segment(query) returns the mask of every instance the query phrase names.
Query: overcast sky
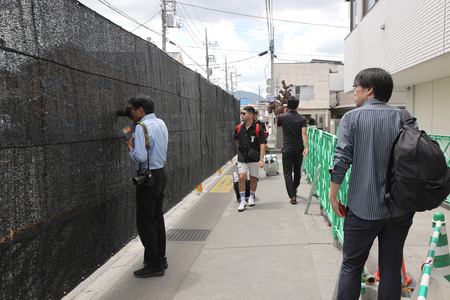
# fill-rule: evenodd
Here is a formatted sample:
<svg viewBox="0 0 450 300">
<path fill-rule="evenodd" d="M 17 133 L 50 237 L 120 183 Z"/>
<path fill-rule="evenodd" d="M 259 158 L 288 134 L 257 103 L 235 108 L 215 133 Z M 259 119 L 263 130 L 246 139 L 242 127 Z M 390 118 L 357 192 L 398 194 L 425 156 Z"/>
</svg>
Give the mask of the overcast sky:
<svg viewBox="0 0 450 300">
<path fill-rule="evenodd" d="M 166 52 L 181 52 L 186 66 L 200 73 L 206 78 L 206 63 L 205 30 L 207 28 L 208 44 L 217 44 L 209 47 L 209 55 L 214 55 L 215 62 L 209 62 L 213 73 L 210 80 L 224 89 L 226 85 L 225 66 L 225 56 L 228 62 L 228 88 L 231 92 L 230 73 L 233 73 L 233 81 L 238 83 L 232 89 L 258 93 L 260 87 L 262 97 L 266 97 L 266 79 L 270 77 L 270 55 L 258 56 L 261 52 L 269 49 L 269 34 L 265 0 L 232 0 L 222 1 L 200 0 L 181 0 L 176 2 L 175 22 L 179 24 L 179 28 L 170 28 L 167 32 L 167 38 L 178 46 L 166 43 Z M 286 0 L 284 1 L 273 1 L 272 10 L 276 63 L 308 62 L 312 59 L 320 59 L 344 61 L 344 39 L 348 33 L 348 3 L 343 0 Z M 162 48 L 161 27 L 161 0 L 78 0 L 82 3 L 123 28 L 145 39 L 149 38 L 157 47 Z M 115 11 L 118 10 L 144 26 L 143 27 Z M 174 6 L 168 5 L 169 10 Z"/>
</svg>

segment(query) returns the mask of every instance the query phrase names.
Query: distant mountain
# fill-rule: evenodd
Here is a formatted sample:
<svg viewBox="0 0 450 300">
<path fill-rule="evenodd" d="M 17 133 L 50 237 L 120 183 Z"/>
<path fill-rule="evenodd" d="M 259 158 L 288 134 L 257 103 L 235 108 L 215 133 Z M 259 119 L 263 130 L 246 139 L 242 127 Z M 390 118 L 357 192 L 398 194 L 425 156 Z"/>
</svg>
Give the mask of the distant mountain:
<svg viewBox="0 0 450 300">
<path fill-rule="evenodd" d="M 259 96 L 258 94 L 252 92 L 240 91 L 241 92 L 236 92 L 234 95 L 236 99 L 243 98 L 247 98 L 249 104 L 258 104 L 258 100 Z"/>
</svg>

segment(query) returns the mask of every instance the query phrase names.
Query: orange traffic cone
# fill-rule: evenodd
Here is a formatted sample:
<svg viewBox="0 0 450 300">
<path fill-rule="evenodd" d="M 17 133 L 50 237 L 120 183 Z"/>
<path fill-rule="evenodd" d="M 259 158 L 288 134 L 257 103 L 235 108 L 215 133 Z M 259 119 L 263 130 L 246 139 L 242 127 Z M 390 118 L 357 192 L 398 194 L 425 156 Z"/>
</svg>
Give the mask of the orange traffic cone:
<svg viewBox="0 0 450 300">
<path fill-rule="evenodd" d="M 404 260 L 404 258 L 403 257 L 402 263 L 402 267 L 401 267 L 403 275 L 405 279 L 406 284 L 409 285 L 412 283 L 412 279 L 406 273 L 405 265 Z M 374 273 L 375 278 L 376 276 L 377 281 L 380 281 L 379 271 L 379 267 L 376 273 Z"/>
</svg>

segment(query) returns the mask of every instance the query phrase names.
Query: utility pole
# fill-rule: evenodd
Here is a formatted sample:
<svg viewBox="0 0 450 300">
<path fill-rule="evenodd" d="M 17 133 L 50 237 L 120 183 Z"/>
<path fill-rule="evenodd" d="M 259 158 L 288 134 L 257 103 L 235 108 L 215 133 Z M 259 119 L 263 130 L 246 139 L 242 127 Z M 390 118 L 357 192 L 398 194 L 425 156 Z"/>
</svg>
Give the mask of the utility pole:
<svg viewBox="0 0 450 300">
<path fill-rule="evenodd" d="M 212 74 L 212 70 L 209 67 L 209 63 L 210 61 L 215 62 L 215 58 L 214 55 L 209 55 L 208 50 L 210 45 L 212 47 L 217 46 L 217 42 L 212 43 L 208 43 L 207 33 L 207 29 L 205 27 L 205 37 L 206 55 L 206 64 L 207 80 L 210 81 L 210 75 Z"/>
<path fill-rule="evenodd" d="M 231 94 L 234 95 L 233 82 L 233 74 L 231 71 L 230 75 L 231 89 Z"/>
<path fill-rule="evenodd" d="M 175 27 L 179 28 L 181 26 L 175 21 L 176 9 L 176 2 L 173 0 L 161 0 L 161 9 L 162 31 L 162 49 L 165 53 L 166 51 L 166 41 L 167 29 L 170 28 L 175 28 Z"/>
<path fill-rule="evenodd" d="M 235 78 L 236 84 L 235 82 L 236 86 L 236 90 L 238 87 L 238 82 L 237 77 L 241 76 L 241 74 L 237 74 L 237 72 L 235 72 Z"/>
<path fill-rule="evenodd" d="M 207 76 L 207 80 L 210 81 L 210 77 L 209 64 L 208 45 L 207 30 L 205 27 L 205 37 L 206 53 L 206 68 Z"/>
<path fill-rule="evenodd" d="M 275 83 L 274 76 L 274 41 L 273 36 L 270 42 L 270 46 L 271 62 L 271 94 L 272 96 L 276 96 L 277 94 L 274 89 L 274 81 Z"/>
<path fill-rule="evenodd" d="M 162 0 L 161 6 L 161 10 L 162 28 L 162 51 L 166 52 L 166 1 L 164 0 Z"/>
<path fill-rule="evenodd" d="M 237 83 L 238 85 L 237 78 L 237 77 L 241 76 L 241 74 L 237 74 L 236 70 L 235 72 L 230 72 L 231 81 L 230 85 L 231 83 L 231 92 L 234 96 L 234 87 L 235 85 L 237 90 Z M 233 73 L 235 78 L 235 83 L 233 83 Z"/>
<path fill-rule="evenodd" d="M 226 91 L 228 94 L 228 74 L 227 69 L 228 71 L 227 66 L 227 58 L 225 54 L 225 71 L 226 87 Z"/>
<path fill-rule="evenodd" d="M 260 102 L 260 96 L 261 90 L 260 92 L 260 87 L 259 85 L 258 92 L 258 110 L 260 114 L 261 115 L 260 109 L 261 111 Z"/>
</svg>

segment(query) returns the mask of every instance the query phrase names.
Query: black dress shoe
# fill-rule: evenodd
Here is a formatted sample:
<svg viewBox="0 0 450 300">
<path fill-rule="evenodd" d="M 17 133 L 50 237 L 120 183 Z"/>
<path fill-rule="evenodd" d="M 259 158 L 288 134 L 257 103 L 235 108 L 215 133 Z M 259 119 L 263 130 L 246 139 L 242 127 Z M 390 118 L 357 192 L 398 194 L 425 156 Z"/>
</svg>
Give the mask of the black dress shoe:
<svg viewBox="0 0 450 300">
<path fill-rule="evenodd" d="M 167 258 L 165 256 L 162 260 L 161 266 L 165 269 L 169 269 L 168 268 Z M 143 262 L 144 266 L 148 266 L 148 263 L 144 260 Z"/>
<path fill-rule="evenodd" d="M 146 266 L 145 267 L 141 269 L 134 272 L 134 275 L 139 278 L 155 277 L 159 276 L 163 276 L 165 273 L 165 271 L 163 267 L 162 266 L 158 267 Z"/>
<path fill-rule="evenodd" d="M 293 197 L 290 201 L 290 203 L 294 205 L 298 203 L 297 202 L 295 197 Z"/>
</svg>

